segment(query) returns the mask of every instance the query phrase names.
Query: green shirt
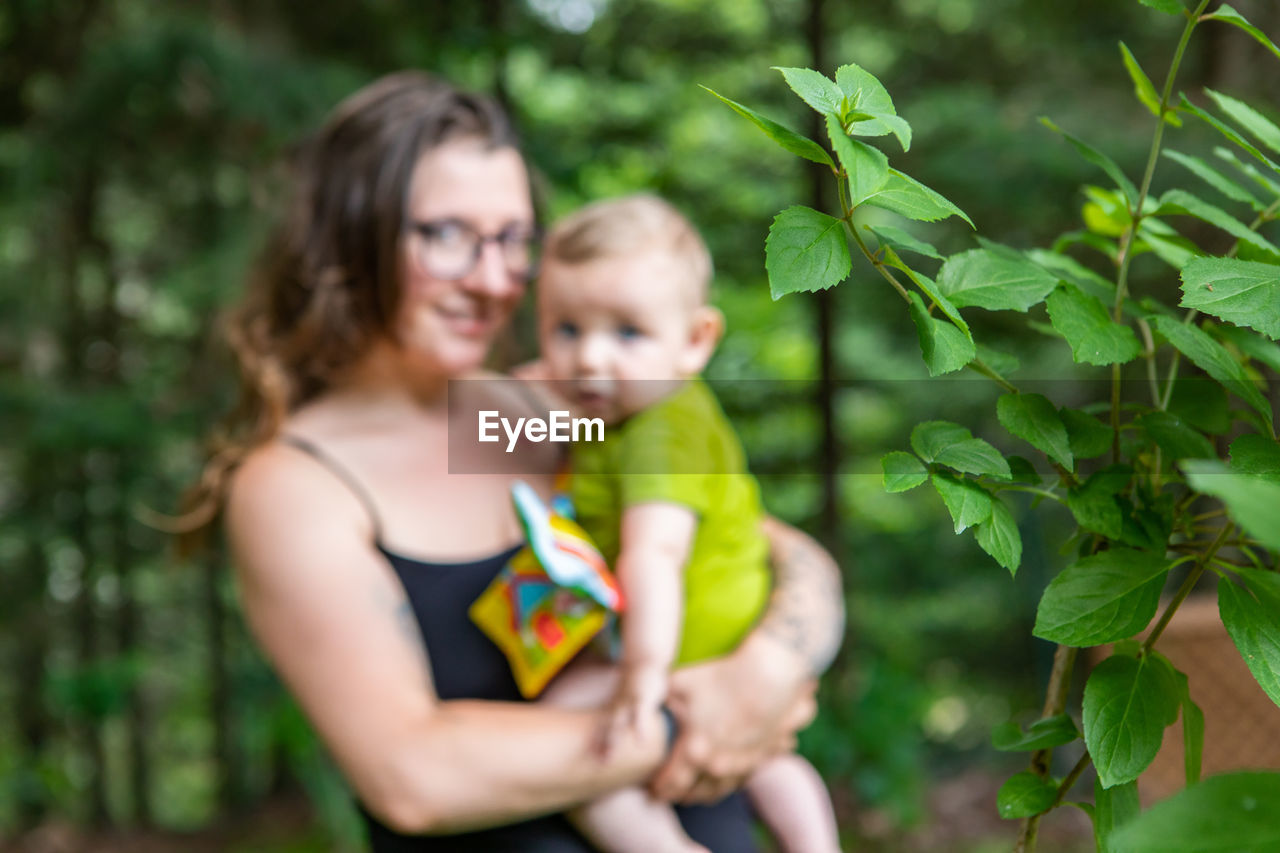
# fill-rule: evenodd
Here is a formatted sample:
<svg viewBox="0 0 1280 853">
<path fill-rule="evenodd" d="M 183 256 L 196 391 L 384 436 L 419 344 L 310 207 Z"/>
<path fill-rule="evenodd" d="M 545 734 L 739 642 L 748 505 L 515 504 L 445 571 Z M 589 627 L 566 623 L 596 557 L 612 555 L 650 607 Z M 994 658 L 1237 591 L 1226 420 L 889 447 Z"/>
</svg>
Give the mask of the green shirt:
<svg viewBox="0 0 1280 853">
<path fill-rule="evenodd" d="M 699 522 L 684 573 L 685 615 L 677 663 L 686 664 L 732 652 L 765 609 L 771 583 L 767 560 L 768 545 L 760 527 L 763 515 L 757 483 L 746 471 L 745 455 L 736 435 L 710 389 L 699 379 L 693 379 L 658 403 L 606 431 L 603 442 L 578 442 L 573 448 L 570 492 L 580 523 L 595 540 L 610 564 L 615 564 L 620 550 L 621 515 L 626 506 L 657 501 L 681 504 L 696 513 Z"/>
</svg>

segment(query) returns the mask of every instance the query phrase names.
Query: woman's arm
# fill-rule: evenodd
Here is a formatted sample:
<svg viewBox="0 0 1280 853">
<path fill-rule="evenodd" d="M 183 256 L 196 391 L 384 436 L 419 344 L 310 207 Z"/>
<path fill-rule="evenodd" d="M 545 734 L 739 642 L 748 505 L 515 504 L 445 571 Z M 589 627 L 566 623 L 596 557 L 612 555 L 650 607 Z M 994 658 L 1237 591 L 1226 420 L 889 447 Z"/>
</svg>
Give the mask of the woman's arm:
<svg viewBox="0 0 1280 853">
<path fill-rule="evenodd" d="M 673 676 L 671 703 L 681 720 L 683 732 L 670 759 L 652 783 L 656 794 L 665 799 L 713 800 L 736 787 L 762 759 L 788 746 L 795 732 L 813 719 L 816 678 L 834 659 L 844 633 L 844 603 L 839 570 L 831 556 L 809 536 L 775 519 L 766 518 L 764 529 L 770 543 L 775 582 L 768 609 L 755 629 L 734 652 L 726 657 L 678 670 Z"/>
<path fill-rule="evenodd" d="M 765 517 L 763 528 L 770 542 L 771 566 L 776 577 L 769 606 L 755 633 L 767 635 L 802 661 L 806 676 L 817 677 L 831 664 L 840 648 L 845 628 L 845 610 L 840 570 L 829 553 L 808 535 L 772 517 Z"/>
<path fill-rule="evenodd" d="M 363 804 L 391 827 L 403 832 L 449 832 L 502 823 L 560 809 L 648 776 L 660 761 L 666 743 L 660 723 L 644 727 L 654 734 L 624 736 L 605 762 L 591 752 L 591 737 L 602 722 L 601 714 L 511 703 L 437 700 L 416 623 L 397 578 L 372 546 L 368 519 L 354 498 L 325 471 L 287 448 L 276 446 L 257 451 L 237 472 L 228 498 L 227 522 L 245 614 L 255 637 L 329 749 Z"/>
</svg>

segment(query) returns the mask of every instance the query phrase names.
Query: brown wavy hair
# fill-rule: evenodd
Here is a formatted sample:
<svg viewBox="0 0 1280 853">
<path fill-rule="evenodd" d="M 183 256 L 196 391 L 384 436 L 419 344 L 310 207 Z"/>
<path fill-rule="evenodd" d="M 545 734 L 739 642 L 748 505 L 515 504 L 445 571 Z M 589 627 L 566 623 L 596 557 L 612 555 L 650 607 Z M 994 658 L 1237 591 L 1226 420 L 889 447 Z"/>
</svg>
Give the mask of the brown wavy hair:
<svg viewBox="0 0 1280 853">
<path fill-rule="evenodd" d="M 299 147 L 292 165 L 293 190 L 281 217 L 250 274 L 246 295 L 225 319 L 225 337 L 238 362 L 241 381 L 240 403 L 211 439 L 210 454 L 201 475 L 184 500 L 185 513 L 174 527 L 180 534 L 179 550 L 191 551 L 220 512 L 230 474 L 251 451 L 275 438 L 286 415 L 323 392 L 339 372 L 357 362 L 375 341 L 392 335 L 401 295 L 397 248 L 404 230 L 407 196 L 414 168 L 424 153 L 448 141 L 472 138 L 492 148 L 519 147 L 514 128 L 500 105 L 485 96 L 460 91 L 441 79 L 408 70 L 382 77 L 338 103 L 318 132 Z"/>
</svg>

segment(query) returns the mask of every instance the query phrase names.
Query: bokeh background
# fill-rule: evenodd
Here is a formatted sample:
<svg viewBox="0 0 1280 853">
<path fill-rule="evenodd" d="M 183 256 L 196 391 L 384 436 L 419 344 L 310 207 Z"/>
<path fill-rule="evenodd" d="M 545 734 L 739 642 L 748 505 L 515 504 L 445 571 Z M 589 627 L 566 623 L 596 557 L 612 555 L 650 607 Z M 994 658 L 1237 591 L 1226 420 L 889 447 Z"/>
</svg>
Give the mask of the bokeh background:
<svg viewBox="0 0 1280 853">
<path fill-rule="evenodd" d="M 958 202 L 988 238 L 1027 248 L 1081 226 L 1082 185 L 1102 178 L 1035 120 L 1042 114 L 1107 151 L 1132 175 L 1140 174 L 1154 120 L 1135 100 L 1116 45 L 1123 39 L 1159 85 L 1182 24 L 1129 0 L 478 0 L 452 3 L 399 0 L 5 0 L 0 15 L 0 850 L 155 850 L 314 851 L 361 848 L 347 794 L 306 724 L 247 639 L 221 549 L 177 561 L 165 535 L 143 522 L 172 508 L 201 463 L 204 435 L 234 402 L 234 369 L 216 334 L 216 316 L 235 299 L 280 195 L 283 156 L 342 97 L 385 71 L 421 67 L 499 96 L 519 119 L 551 219 L 590 199 L 642 189 L 668 196 L 703 229 L 717 262 L 716 295 L 730 330 L 708 375 L 740 390 L 727 398 L 773 512 L 823 538 L 845 567 L 851 620 L 849 642 L 824 684 L 822 713 L 801 744 L 831 785 L 852 845 L 868 850 L 1000 850 L 1013 830 L 995 818 L 994 789 L 1023 758 L 990 751 L 992 724 L 1036 715 L 1050 649 L 1029 636 L 1039 589 L 1061 562 L 1054 519 L 1024 518 L 1025 565 L 1013 580 L 966 537 L 957 539 L 932 493 L 883 494 L 878 456 L 901 446 L 915 420 L 940 416 L 990 427 L 994 389 L 984 382 L 926 382 L 912 327 L 893 293 L 865 266 L 834 292 L 769 300 L 763 238 L 778 209 L 815 200 L 813 174 L 698 87 L 701 83 L 806 132 L 813 119 L 770 66 L 859 64 L 881 77 L 916 133 L 910 154 L 889 150 L 893 163 Z M 1198 100 L 1203 85 L 1274 106 L 1275 64 L 1241 32 L 1217 24 L 1197 33 L 1179 85 Z M 972 319 L 984 339 L 1022 355 L 1021 378 L 1077 379 L 1064 342 L 986 314 Z M 948 252 L 972 245 L 971 231 L 955 221 L 911 229 Z M 1274 38 L 1280 35 L 1280 2 L 1239 0 L 1233 5 Z M 1136 260 L 1136 287 L 1170 287 L 1169 276 L 1152 258 Z M 1200 127 L 1178 131 L 1172 147 L 1204 154 L 1215 144 Z M 1046 828 L 1047 844 L 1076 850 L 1071 821 Z"/>
</svg>

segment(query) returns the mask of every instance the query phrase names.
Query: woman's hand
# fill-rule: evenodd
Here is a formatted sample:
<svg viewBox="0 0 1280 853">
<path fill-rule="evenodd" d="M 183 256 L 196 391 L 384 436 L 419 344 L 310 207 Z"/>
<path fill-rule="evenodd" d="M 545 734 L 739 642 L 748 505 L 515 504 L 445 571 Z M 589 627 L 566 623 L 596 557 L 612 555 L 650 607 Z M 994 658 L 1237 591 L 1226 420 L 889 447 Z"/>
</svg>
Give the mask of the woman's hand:
<svg viewBox="0 0 1280 853">
<path fill-rule="evenodd" d="M 668 704 L 680 722 L 680 736 L 668 761 L 651 782 L 651 789 L 660 799 L 693 802 L 714 802 L 742 785 L 748 775 L 766 758 L 794 747 L 795 733 L 811 721 L 816 711 L 816 679 L 810 676 L 802 658 L 770 636 L 755 633 L 729 656 L 680 669 L 672 677 Z"/>
</svg>

